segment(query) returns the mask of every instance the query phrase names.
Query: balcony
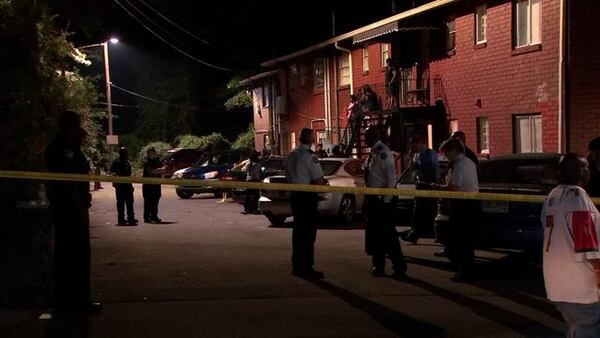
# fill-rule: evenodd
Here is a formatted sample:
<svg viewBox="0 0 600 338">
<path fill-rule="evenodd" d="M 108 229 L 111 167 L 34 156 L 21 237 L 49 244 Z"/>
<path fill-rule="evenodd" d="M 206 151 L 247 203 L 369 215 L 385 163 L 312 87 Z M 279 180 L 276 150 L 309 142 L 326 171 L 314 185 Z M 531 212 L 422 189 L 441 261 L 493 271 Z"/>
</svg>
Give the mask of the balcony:
<svg viewBox="0 0 600 338">
<path fill-rule="evenodd" d="M 434 88 L 438 88 L 437 82 L 442 79 L 430 79 L 429 74 L 425 73 L 420 77 L 410 74 L 402 73 L 396 88 L 394 88 L 392 94 L 395 99 L 393 102 L 388 100 L 388 89 L 385 83 L 366 84 L 357 89 L 357 94 L 360 103 L 364 93 L 370 88 L 376 95 L 379 109 L 374 110 L 394 110 L 407 107 L 422 107 L 431 105 L 431 84 L 433 84 Z M 434 101 L 441 97 L 437 94 L 434 90 Z M 369 106 L 374 107 L 374 105 Z"/>
</svg>

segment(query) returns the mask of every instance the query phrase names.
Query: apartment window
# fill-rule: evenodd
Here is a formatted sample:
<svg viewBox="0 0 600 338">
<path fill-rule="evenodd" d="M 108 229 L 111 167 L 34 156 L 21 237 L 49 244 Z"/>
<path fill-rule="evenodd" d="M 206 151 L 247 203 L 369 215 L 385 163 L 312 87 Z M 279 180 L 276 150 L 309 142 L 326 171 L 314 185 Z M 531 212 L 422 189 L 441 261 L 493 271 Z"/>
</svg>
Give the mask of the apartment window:
<svg viewBox="0 0 600 338">
<path fill-rule="evenodd" d="M 476 44 L 482 44 L 487 42 L 487 5 L 481 5 L 476 8 L 475 19 L 475 38 Z"/>
<path fill-rule="evenodd" d="M 366 47 L 362 49 L 362 71 L 364 72 L 368 72 L 369 70 L 369 54 L 368 47 Z"/>
<path fill-rule="evenodd" d="M 489 121 L 487 117 L 480 117 L 477 119 L 478 145 L 478 152 L 482 154 L 489 154 Z"/>
<path fill-rule="evenodd" d="M 290 131 L 290 146 L 291 146 L 290 150 L 292 150 L 296 148 L 296 134 L 293 130 L 291 133 Z"/>
<path fill-rule="evenodd" d="M 456 45 L 456 31 L 455 20 L 452 20 L 447 22 L 446 21 L 447 31 L 446 48 L 449 52 L 454 50 Z"/>
<path fill-rule="evenodd" d="M 300 81 L 300 85 L 303 87 L 305 87 L 307 83 L 307 67 L 304 65 L 300 65 L 299 70 Z"/>
<path fill-rule="evenodd" d="M 324 87 L 324 60 L 322 59 L 316 59 L 313 64 L 313 90 L 316 91 L 323 91 Z"/>
<path fill-rule="evenodd" d="M 268 107 L 270 104 L 270 100 L 271 92 L 270 83 L 266 82 L 263 84 L 262 91 L 262 107 Z"/>
<path fill-rule="evenodd" d="M 517 0 L 514 7 L 514 28 L 513 28 L 515 39 L 515 43 L 516 47 L 520 47 L 537 44 L 541 42 L 541 0 Z"/>
<path fill-rule="evenodd" d="M 382 43 L 381 46 L 381 65 L 382 67 L 386 67 L 386 60 L 390 58 L 391 57 L 390 48 L 390 44 L 386 43 Z"/>
<path fill-rule="evenodd" d="M 541 115 L 525 115 L 521 116 L 515 116 L 515 150 L 519 153 L 537 153 L 542 152 L 542 119 Z"/>
<path fill-rule="evenodd" d="M 349 58 L 349 53 L 344 52 L 340 56 L 338 62 L 339 85 L 340 86 L 350 85 L 350 71 L 351 73 Z"/>
</svg>

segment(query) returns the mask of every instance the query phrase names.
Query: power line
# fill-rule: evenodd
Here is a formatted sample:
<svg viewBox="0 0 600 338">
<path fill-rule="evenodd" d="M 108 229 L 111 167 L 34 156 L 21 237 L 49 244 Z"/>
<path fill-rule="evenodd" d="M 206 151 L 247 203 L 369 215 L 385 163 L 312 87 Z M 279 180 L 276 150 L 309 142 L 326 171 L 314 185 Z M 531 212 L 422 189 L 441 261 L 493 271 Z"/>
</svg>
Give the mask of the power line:
<svg viewBox="0 0 600 338">
<path fill-rule="evenodd" d="M 185 56 L 189 58 L 206 66 L 219 70 L 229 72 L 235 72 L 232 69 L 215 65 L 197 58 L 170 43 L 164 38 L 151 29 L 132 13 L 118 0 L 114 0 L 125 12 L 140 24 L 147 30 L 151 33 L 170 47 Z"/>
<path fill-rule="evenodd" d="M 136 109 L 140 107 L 136 105 L 114 104 L 114 103 L 110 105 L 114 107 L 129 108 Z M 98 102 L 94 104 L 101 105 L 107 106 L 108 104 L 105 102 Z"/>
<path fill-rule="evenodd" d="M 175 35 L 171 34 L 168 30 L 164 28 L 147 15 L 141 10 L 136 6 L 128 0 L 124 0 L 126 3 L 141 15 L 148 21 L 160 30 L 177 42 L 181 45 L 186 45 L 185 43 L 178 39 Z"/>
<path fill-rule="evenodd" d="M 141 3 L 155 13 L 168 22 L 188 35 L 201 42 L 207 45 L 211 45 L 208 41 L 201 38 L 196 35 L 188 30 L 179 25 L 161 13 L 146 2 L 142 0 L 139 0 L 140 4 Z"/>
<path fill-rule="evenodd" d="M 194 110 L 198 110 L 198 108 L 197 107 L 181 105 L 179 104 L 175 104 L 147 96 L 118 86 L 112 83 L 111 82 L 111 87 L 142 99 L 161 104 L 166 105 L 182 108 Z"/>
</svg>

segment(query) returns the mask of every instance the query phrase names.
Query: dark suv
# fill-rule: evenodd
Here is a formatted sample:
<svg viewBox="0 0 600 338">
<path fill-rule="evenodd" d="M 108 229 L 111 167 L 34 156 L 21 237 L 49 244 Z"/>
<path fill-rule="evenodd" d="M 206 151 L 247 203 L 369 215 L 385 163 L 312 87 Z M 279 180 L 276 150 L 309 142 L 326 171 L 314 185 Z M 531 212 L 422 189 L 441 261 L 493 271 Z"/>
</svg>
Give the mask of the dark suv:
<svg viewBox="0 0 600 338">
<path fill-rule="evenodd" d="M 232 168 L 234 164 L 240 160 L 240 153 L 237 151 L 216 151 L 204 155 L 190 167 L 177 171 L 173 174 L 173 178 L 182 179 L 197 179 L 211 181 L 218 181 L 222 175 Z M 205 193 L 214 193 L 216 197 L 220 197 L 221 193 L 218 189 L 208 186 L 176 186 L 176 194 L 183 199 L 191 198 L 194 194 Z"/>
<path fill-rule="evenodd" d="M 202 152 L 198 150 L 190 149 L 175 148 L 167 151 L 163 156 L 162 160 L 164 164 L 165 168 L 165 176 L 170 177 L 178 170 L 190 167 L 195 162 L 202 156 Z"/>
</svg>

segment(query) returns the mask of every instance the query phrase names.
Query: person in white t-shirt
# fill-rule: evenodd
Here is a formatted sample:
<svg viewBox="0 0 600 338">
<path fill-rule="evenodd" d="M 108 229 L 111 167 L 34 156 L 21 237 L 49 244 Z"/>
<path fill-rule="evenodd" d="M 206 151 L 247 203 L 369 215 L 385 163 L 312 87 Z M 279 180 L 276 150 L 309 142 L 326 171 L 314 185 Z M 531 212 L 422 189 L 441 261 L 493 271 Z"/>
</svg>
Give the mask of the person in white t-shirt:
<svg viewBox="0 0 600 338">
<path fill-rule="evenodd" d="M 583 188 L 589 180 L 589 170 L 587 161 L 572 154 L 567 154 L 560 160 L 561 184 L 551 191 L 544 204 L 542 214 L 542 222 L 544 226 L 543 267 L 545 285 L 548 299 L 553 302 L 569 326 L 568 337 L 600 337 L 600 305 L 599 298 L 600 276 L 600 249 L 599 245 L 600 223 L 600 214 Z"/>
</svg>

